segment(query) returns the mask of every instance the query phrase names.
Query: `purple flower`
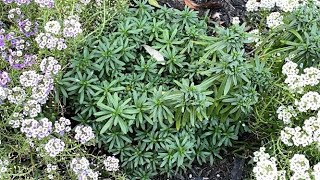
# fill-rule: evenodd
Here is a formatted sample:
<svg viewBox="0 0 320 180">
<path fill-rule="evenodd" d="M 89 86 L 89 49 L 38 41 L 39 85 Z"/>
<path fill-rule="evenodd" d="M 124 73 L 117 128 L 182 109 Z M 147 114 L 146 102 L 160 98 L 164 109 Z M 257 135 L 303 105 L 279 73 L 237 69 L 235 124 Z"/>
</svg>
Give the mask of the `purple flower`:
<svg viewBox="0 0 320 180">
<path fill-rule="evenodd" d="M 27 37 L 33 36 L 36 33 L 38 29 L 38 25 L 35 21 L 35 23 L 33 23 L 28 19 L 24 19 L 26 20 L 20 21 L 18 23 L 19 29 L 21 33 L 25 35 Z"/>
<path fill-rule="evenodd" d="M 6 84 L 11 81 L 11 80 L 8 73 L 4 71 L 0 71 L 0 86 L 2 87 L 6 87 Z"/>
</svg>

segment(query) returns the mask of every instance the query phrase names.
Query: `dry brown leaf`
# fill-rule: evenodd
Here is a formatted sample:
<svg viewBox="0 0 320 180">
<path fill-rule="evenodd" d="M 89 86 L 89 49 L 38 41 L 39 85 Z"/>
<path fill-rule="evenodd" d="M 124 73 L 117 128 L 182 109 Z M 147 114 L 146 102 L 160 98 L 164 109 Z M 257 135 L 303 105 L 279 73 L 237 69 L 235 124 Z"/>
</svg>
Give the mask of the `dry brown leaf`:
<svg viewBox="0 0 320 180">
<path fill-rule="evenodd" d="M 199 5 L 195 3 L 190 0 L 184 0 L 185 5 L 192 9 L 197 9 Z"/>
</svg>

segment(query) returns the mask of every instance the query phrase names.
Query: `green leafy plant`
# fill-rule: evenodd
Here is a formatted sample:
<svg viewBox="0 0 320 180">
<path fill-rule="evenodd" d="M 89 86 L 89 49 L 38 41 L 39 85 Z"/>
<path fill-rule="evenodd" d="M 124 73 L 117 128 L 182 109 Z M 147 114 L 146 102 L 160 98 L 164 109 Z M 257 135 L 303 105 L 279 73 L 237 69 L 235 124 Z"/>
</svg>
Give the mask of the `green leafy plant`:
<svg viewBox="0 0 320 180">
<path fill-rule="evenodd" d="M 214 163 L 216 158 L 221 158 L 220 151 L 230 147 L 240 134 L 248 130 L 239 120 L 245 122 L 258 98 L 257 87 L 261 85 L 251 75 L 269 71 L 259 64 L 259 60 L 250 58 L 243 49 L 249 35 L 245 31 L 243 26 L 234 25 L 229 30 L 217 26 L 215 36 L 208 36 L 207 18 L 199 18 L 196 12 L 187 8 L 181 11 L 165 7 L 156 9 L 142 0 L 136 0 L 134 7 L 128 9 L 123 16 L 117 17 L 116 23 L 109 24 L 111 31 L 107 32 L 100 37 L 90 37 L 83 48 L 79 46 L 79 53 L 73 58 L 68 72 L 61 81 L 61 88 L 67 90 L 67 94 L 61 93 L 67 101 L 66 106 L 73 106 L 81 115 L 73 118 L 92 125 L 95 131 L 99 134 L 97 140 L 100 147 L 119 157 L 126 172 L 133 179 L 149 179 L 153 176 L 165 174 L 169 177 L 174 174 L 178 173 L 182 174 L 195 162 L 202 164 L 206 162 Z M 95 80 L 90 82 L 85 88 L 90 90 L 83 99 L 79 90 L 82 86 L 74 79 L 79 79 L 78 71 L 82 71 L 81 79 L 88 77 L 88 71 L 92 72 Z M 79 70 L 79 64 L 86 69 Z M 165 59 L 159 62 L 159 56 Z"/>
</svg>

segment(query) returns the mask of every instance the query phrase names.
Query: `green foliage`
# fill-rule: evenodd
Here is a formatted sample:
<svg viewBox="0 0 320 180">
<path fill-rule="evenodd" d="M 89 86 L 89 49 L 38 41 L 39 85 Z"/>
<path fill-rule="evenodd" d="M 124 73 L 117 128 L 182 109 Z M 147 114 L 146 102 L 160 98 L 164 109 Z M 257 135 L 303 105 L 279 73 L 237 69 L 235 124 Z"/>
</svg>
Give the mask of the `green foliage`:
<svg viewBox="0 0 320 180">
<path fill-rule="evenodd" d="M 191 166 L 195 162 L 200 164 L 210 161 L 211 165 L 217 157 L 221 159 L 219 152 L 232 145 L 240 133 L 249 130 L 242 126 L 240 120 L 245 122 L 258 98 L 256 86 L 260 87 L 267 80 L 259 82 L 252 77 L 269 71 L 256 60 L 251 60 L 244 50 L 244 44 L 248 42 L 248 35 L 244 30 L 244 26 L 236 25 L 227 30 L 218 26 L 215 30 L 216 36 L 208 36 L 206 18 L 202 19 L 198 18 L 197 13 L 187 8 L 181 11 L 164 7 L 157 9 L 149 5 L 144 1 L 135 1 L 135 5 L 126 12 L 110 25 L 111 32 L 106 32 L 100 37 L 90 37 L 83 48 L 79 48 L 79 52 L 71 61 L 69 72 L 65 74 L 61 81 L 62 96 L 56 98 L 64 99 L 68 106 L 74 107 L 75 113 L 79 115 L 73 119 L 91 124 L 95 131 L 99 133 L 98 139 L 100 146 L 119 157 L 122 164 L 132 179 L 150 179 L 153 175 L 181 173 Z M 165 62 L 161 62 L 146 52 L 142 45 L 147 45 L 158 51 L 164 56 Z"/>
<path fill-rule="evenodd" d="M 284 24 L 280 26 L 273 31 L 268 38 L 265 39 L 263 45 L 262 45 L 264 53 L 266 53 L 266 56 L 271 54 L 278 53 L 285 53 L 294 56 L 293 60 L 299 63 L 303 63 L 303 67 L 308 67 L 319 64 L 318 58 L 320 55 L 320 35 L 319 31 L 320 27 L 319 21 L 320 17 L 319 12 L 319 7 L 312 2 L 308 2 L 307 5 L 300 7 L 284 17 Z"/>
</svg>

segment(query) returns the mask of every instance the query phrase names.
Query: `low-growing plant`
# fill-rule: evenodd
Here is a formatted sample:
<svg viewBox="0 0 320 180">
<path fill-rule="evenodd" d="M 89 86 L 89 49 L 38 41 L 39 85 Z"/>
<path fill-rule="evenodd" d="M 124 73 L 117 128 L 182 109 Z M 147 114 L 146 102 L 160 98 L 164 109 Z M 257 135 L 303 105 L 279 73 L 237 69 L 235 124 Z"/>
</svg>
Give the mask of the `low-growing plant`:
<svg viewBox="0 0 320 180">
<path fill-rule="evenodd" d="M 195 162 L 202 164 L 208 162 L 213 163 L 217 157 L 221 158 L 220 151 L 232 145 L 241 133 L 249 130 L 245 124 L 253 106 L 258 100 L 258 87 L 262 91 L 264 84 L 268 82 L 268 71 L 257 58 L 253 59 L 244 51 L 245 44 L 251 42 L 244 26 L 235 25 L 227 29 L 217 26 L 214 30 L 216 36 L 208 36 L 207 17 L 199 18 L 197 12 L 187 8 L 182 11 L 165 7 L 156 9 L 145 2 L 137 0 L 134 6 L 130 8 L 114 22 L 110 24 L 109 31 L 98 37 L 90 37 L 83 48 L 79 46 L 79 53 L 73 58 L 67 72 L 60 81 L 56 98 L 62 100 L 67 106 L 75 111 L 74 120 L 91 124 L 97 135 L 99 146 L 114 154 L 119 158 L 131 179 L 149 179 L 156 175 L 166 174 L 170 176 L 176 173 L 182 173 Z M 259 79 L 256 77 L 265 77 L 265 80 Z"/>
</svg>

